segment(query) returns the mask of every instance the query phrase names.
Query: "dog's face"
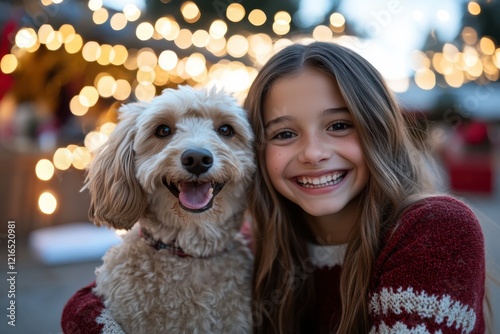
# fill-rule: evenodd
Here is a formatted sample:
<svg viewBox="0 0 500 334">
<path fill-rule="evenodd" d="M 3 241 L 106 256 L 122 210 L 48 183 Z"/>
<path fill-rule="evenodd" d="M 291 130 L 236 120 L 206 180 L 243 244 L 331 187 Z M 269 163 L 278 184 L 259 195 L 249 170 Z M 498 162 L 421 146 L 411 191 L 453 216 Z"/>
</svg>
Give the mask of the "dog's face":
<svg viewBox="0 0 500 334">
<path fill-rule="evenodd" d="M 252 144 L 253 137 L 246 113 L 231 96 L 212 90 L 197 90 L 184 85 L 176 90 L 168 89 L 148 103 L 134 103 L 122 107 L 119 125 L 111 135 L 107 146 L 97 156 L 89 171 L 87 182 L 92 198 L 91 218 L 96 222 L 128 229 L 144 212 L 147 206 L 153 204 L 157 207 L 162 207 L 184 217 L 225 210 L 225 203 L 243 195 L 255 171 L 255 165 Z M 101 173 L 108 174 L 107 180 L 100 180 L 100 186 L 93 187 L 93 180 L 101 177 Z M 108 191 L 102 187 L 114 188 L 115 194 L 102 194 Z M 113 208 L 104 207 L 107 200 Z M 121 182 L 125 188 L 118 186 Z M 124 194 L 125 190 L 131 194 Z"/>
</svg>

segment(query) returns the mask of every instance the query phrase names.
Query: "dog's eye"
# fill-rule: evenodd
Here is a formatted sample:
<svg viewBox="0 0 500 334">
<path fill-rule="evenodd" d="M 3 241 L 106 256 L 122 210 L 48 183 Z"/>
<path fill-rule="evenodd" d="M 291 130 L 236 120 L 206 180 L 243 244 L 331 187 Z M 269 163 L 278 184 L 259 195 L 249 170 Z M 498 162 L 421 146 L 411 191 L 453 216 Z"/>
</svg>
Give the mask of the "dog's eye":
<svg viewBox="0 0 500 334">
<path fill-rule="evenodd" d="M 225 125 L 220 126 L 218 130 L 218 133 L 222 135 L 227 137 L 231 137 L 234 136 L 235 133 L 233 128 L 229 125 L 227 124 L 223 124 Z"/>
<path fill-rule="evenodd" d="M 155 135 L 160 138 L 163 138 L 169 136 L 171 133 L 171 129 L 169 126 L 162 124 L 156 128 Z"/>
</svg>

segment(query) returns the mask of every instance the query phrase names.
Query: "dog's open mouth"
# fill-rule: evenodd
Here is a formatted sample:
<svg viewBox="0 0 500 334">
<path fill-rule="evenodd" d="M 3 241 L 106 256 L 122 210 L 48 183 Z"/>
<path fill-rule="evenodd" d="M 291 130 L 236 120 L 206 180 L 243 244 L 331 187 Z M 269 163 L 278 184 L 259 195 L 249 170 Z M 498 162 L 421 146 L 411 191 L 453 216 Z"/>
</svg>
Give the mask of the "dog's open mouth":
<svg viewBox="0 0 500 334">
<path fill-rule="evenodd" d="M 163 184 L 169 189 L 172 194 L 178 198 L 180 206 L 185 210 L 190 212 L 199 213 L 207 210 L 211 208 L 213 204 L 213 200 L 223 187 L 225 183 L 203 182 L 181 182 L 175 183 L 171 182 L 169 183 L 165 180 L 163 180 Z"/>
</svg>

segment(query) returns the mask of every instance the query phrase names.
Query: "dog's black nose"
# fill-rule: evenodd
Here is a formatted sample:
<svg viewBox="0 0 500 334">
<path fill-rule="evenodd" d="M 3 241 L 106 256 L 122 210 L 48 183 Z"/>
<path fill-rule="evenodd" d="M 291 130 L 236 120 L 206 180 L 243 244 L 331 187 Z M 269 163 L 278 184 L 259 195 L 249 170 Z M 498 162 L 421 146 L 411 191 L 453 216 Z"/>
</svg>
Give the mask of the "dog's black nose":
<svg viewBox="0 0 500 334">
<path fill-rule="evenodd" d="M 213 157 L 210 151 L 203 149 L 191 149 L 187 150 L 182 154 L 181 158 L 181 162 L 185 169 L 189 172 L 194 174 L 198 176 L 203 173 L 209 170 L 213 163 Z"/>
</svg>

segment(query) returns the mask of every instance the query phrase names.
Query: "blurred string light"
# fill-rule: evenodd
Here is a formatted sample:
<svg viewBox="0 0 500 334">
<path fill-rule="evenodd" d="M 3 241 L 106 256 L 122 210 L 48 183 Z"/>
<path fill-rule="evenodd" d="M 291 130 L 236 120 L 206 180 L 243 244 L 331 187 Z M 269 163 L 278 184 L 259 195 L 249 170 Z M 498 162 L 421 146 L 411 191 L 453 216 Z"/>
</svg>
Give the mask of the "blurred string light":
<svg viewBox="0 0 500 334">
<path fill-rule="evenodd" d="M 40 211 L 41 210 L 44 214 L 51 214 L 56 210 L 57 206 L 57 202 L 56 198 L 52 193 L 48 192 L 45 192 L 40 195 L 38 202 Z"/>
<path fill-rule="evenodd" d="M 46 159 L 42 159 L 37 162 L 37 163 L 35 167 L 35 172 L 37 177 L 41 180 L 46 181 L 51 179 L 54 174 L 54 166 L 50 160 Z"/>
</svg>

